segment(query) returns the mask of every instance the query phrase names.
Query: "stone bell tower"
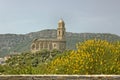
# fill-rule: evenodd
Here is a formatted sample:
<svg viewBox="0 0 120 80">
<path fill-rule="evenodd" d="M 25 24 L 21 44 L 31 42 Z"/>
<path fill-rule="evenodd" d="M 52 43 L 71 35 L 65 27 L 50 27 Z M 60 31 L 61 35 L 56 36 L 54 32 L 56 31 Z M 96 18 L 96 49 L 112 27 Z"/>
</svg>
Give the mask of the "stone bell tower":
<svg viewBox="0 0 120 80">
<path fill-rule="evenodd" d="M 57 33 L 57 39 L 60 40 L 65 40 L 65 35 L 66 31 L 65 28 L 65 24 L 63 20 L 61 20 L 63 19 L 59 20 L 58 24 Z"/>
</svg>

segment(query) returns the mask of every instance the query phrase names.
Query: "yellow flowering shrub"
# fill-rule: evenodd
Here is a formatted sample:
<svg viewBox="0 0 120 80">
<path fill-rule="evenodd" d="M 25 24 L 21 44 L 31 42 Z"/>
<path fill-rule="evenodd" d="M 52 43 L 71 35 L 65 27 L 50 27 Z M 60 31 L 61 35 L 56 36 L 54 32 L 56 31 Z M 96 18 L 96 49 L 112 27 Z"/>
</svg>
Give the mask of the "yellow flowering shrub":
<svg viewBox="0 0 120 80">
<path fill-rule="evenodd" d="M 73 51 L 66 52 L 56 58 L 51 62 L 47 65 L 47 74 L 120 74 L 120 42 L 115 43 L 111 43 L 104 40 L 88 40 L 82 43 L 78 43 L 77 45 L 77 49 L 76 51 L 72 50 Z"/>
</svg>

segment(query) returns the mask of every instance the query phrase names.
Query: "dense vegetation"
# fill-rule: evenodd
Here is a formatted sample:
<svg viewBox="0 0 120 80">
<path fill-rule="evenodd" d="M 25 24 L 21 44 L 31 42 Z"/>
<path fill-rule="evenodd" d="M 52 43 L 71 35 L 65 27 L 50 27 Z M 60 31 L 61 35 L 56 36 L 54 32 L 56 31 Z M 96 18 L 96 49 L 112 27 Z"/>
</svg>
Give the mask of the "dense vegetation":
<svg viewBox="0 0 120 80">
<path fill-rule="evenodd" d="M 49 50 L 42 50 L 35 53 L 29 52 L 22 53 L 20 54 L 16 54 L 9 56 L 12 57 L 7 60 L 5 65 L 1 65 L 0 72 L 4 74 L 28 74 L 41 73 L 41 71 L 39 72 L 38 73 L 39 69 L 38 67 L 47 63 L 53 59 L 54 59 L 55 56 L 60 54 L 61 52 L 57 50 L 47 51 Z M 40 67 L 44 69 L 44 67 L 44 66 L 42 67 Z"/>
<path fill-rule="evenodd" d="M 77 51 L 66 52 L 68 53 L 64 54 L 63 55 L 58 57 L 52 61 L 49 65 L 47 69 L 47 72 L 51 74 L 120 74 L 120 42 L 116 43 L 110 43 L 106 41 L 102 40 L 88 40 L 88 41 L 81 43 L 80 42 L 77 46 Z"/>
<path fill-rule="evenodd" d="M 22 35 L 12 34 L 0 34 L 0 57 L 2 57 L 8 54 L 13 53 L 18 53 L 25 52 L 30 50 L 30 44 L 32 43 L 33 39 L 38 38 L 46 38 L 48 39 L 53 38 L 51 39 L 56 38 L 57 34 L 56 36 L 56 30 L 52 30 L 46 29 L 48 30 L 37 31 L 39 32 L 34 32 Z M 66 35 L 67 45 L 67 49 L 75 49 L 75 47 L 76 43 L 86 41 L 84 40 L 92 39 L 96 39 L 94 38 L 99 39 L 106 40 L 110 42 L 113 42 L 119 40 L 120 42 L 120 37 L 116 35 L 112 34 L 104 33 L 75 33 L 67 32 Z"/>
<path fill-rule="evenodd" d="M 63 52 L 61 52 L 57 50 L 49 51 L 45 50 L 39 51 L 35 53 L 28 52 L 16 55 L 12 55 L 11 58 L 6 61 L 6 65 L 1 65 L 0 68 L 0 73 L 3 74 L 120 74 L 120 43 L 119 41 L 115 42 L 109 42 L 105 40 L 95 39 L 93 40 L 89 40 L 82 42 L 79 43 L 75 46 L 77 46 L 77 50 L 67 50 Z"/>
</svg>

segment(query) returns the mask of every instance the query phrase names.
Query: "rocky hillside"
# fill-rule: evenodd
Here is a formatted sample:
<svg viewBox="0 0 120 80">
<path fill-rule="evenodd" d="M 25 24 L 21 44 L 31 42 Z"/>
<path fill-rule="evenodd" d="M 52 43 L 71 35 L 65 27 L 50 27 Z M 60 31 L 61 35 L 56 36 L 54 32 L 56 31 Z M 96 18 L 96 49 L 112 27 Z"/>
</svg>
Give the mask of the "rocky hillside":
<svg viewBox="0 0 120 80">
<path fill-rule="evenodd" d="M 52 29 L 46 29 L 48 30 L 44 30 L 36 32 L 32 32 L 24 35 L 22 34 L 23 35 L 11 34 L 0 34 L 0 57 L 2 57 L 8 54 L 19 53 L 26 51 L 29 51 L 30 49 L 30 44 L 32 43 L 33 39 L 40 38 L 45 38 L 47 39 L 52 38 L 56 38 L 56 30 Z M 114 35 L 116 34 L 100 33 L 75 33 L 67 32 L 66 35 L 67 45 L 67 49 L 75 49 L 75 45 L 76 43 L 81 42 L 85 40 L 92 39 L 101 39 L 106 40 L 111 42 L 112 40 L 112 42 L 115 41 L 120 41 L 120 36 Z"/>
</svg>

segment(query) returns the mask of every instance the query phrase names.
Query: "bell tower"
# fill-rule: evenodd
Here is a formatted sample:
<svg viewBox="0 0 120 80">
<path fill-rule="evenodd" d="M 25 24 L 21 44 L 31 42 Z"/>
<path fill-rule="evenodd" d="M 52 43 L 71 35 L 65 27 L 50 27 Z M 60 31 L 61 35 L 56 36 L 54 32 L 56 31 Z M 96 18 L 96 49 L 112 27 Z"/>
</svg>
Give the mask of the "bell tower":
<svg viewBox="0 0 120 80">
<path fill-rule="evenodd" d="M 65 28 L 65 24 L 63 20 L 61 20 L 63 19 L 59 20 L 58 24 L 57 33 L 57 39 L 60 40 L 65 40 L 65 35 L 66 31 Z"/>
</svg>

